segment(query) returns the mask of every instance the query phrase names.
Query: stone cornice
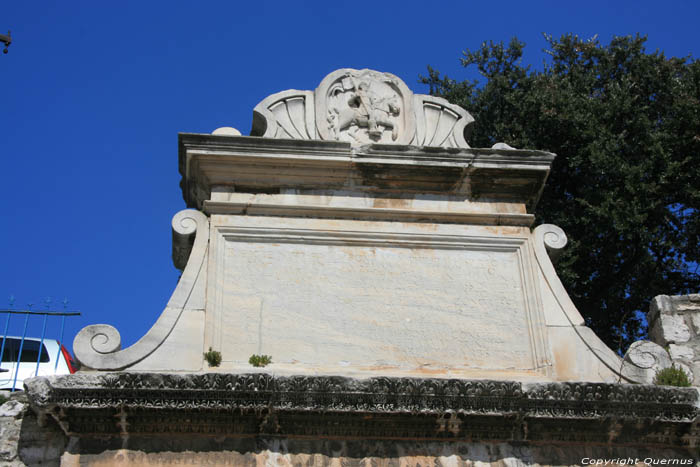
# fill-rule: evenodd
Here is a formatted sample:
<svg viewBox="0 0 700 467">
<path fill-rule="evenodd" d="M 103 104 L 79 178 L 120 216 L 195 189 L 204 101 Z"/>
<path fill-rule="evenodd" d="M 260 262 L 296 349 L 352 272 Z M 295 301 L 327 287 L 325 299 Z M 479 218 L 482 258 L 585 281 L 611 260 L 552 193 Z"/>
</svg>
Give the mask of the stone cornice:
<svg viewBox="0 0 700 467">
<path fill-rule="evenodd" d="M 213 201 L 208 200 L 203 202 L 203 211 L 208 214 L 218 214 L 284 216 L 369 220 L 374 219 L 404 221 L 426 221 L 450 223 L 465 223 L 479 225 L 518 226 L 530 227 L 534 221 L 534 214 L 500 213 L 459 212 L 444 212 L 414 209 L 386 208 L 357 206 L 335 207 L 331 209 L 326 205 L 300 204 L 290 204 L 259 201 L 253 202 Z"/>
<path fill-rule="evenodd" d="M 432 148 L 398 145 L 376 144 L 352 148 L 349 143 L 330 141 L 272 139 L 255 137 L 190 134 L 179 134 L 179 140 L 183 195 L 189 206 L 201 207 L 205 200 L 210 199 L 212 186 L 228 186 L 237 192 L 264 193 L 277 193 L 288 188 L 304 190 L 352 190 L 359 193 L 375 193 L 383 195 L 400 194 L 404 196 L 414 194 L 462 195 L 474 199 L 503 200 L 523 202 L 531 212 L 538 199 L 555 155 L 541 151 L 502 149 Z"/>
<path fill-rule="evenodd" d="M 699 446 L 697 389 L 634 385 L 593 383 L 557 383 L 529 384 L 503 381 L 402 378 L 380 377 L 360 380 L 345 377 L 275 376 L 263 373 L 245 374 L 207 373 L 203 374 L 105 373 L 27 379 L 26 386 L 32 406 L 40 413 L 53 415 L 69 435 L 90 436 L 103 434 L 160 435 L 180 434 L 253 436 L 260 435 L 405 439 L 433 439 L 550 442 L 586 441 L 614 445 Z"/>
</svg>

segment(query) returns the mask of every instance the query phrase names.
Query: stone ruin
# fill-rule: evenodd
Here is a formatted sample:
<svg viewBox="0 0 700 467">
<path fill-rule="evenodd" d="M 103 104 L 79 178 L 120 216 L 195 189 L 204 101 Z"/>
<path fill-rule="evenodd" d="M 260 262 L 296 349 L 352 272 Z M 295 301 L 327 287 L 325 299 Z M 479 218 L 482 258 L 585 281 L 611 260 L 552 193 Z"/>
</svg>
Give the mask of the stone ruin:
<svg viewBox="0 0 700 467">
<path fill-rule="evenodd" d="M 69 441 L 62 458 L 64 464 L 115 462 L 154 466 L 189 459 L 191 463 L 309 465 L 465 465 L 475 461 L 510 464 L 581 464 L 583 458 L 693 458 L 700 443 L 697 389 L 650 386 L 656 371 L 676 363 L 700 382 L 700 302 L 697 296 L 657 299 L 650 315 L 651 341 L 636 342 L 622 359 L 589 330 L 558 278 L 552 261 L 567 242 L 564 232 L 553 224 L 533 227 L 534 211 L 555 155 L 544 151 L 516 149 L 500 142 L 491 148 L 470 148 L 466 141 L 474 120 L 468 112 L 438 97 L 412 93 L 396 75 L 368 70 L 340 69 L 326 76 L 315 91 L 288 90 L 269 96 L 255 106 L 251 137 L 225 126 L 209 134 L 179 134 L 179 165 L 186 208 L 173 218 L 173 262 L 183 273 L 169 302 L 149 332 L 131 347 L 121 349 L 118 330 L 106 324 L 87 326 L 74 339 L 74 353 L 84 368 L 78 375 L 33 379 L 26 384 L 31 404 L 43 424 L 58 424 Z M 221 366 L 211 367 L 203 355 L 209 349 L 221 353 Z M 248 362 L 255 355 L 271 355 L 270 365 L 255 368 Z"/>
</svg>

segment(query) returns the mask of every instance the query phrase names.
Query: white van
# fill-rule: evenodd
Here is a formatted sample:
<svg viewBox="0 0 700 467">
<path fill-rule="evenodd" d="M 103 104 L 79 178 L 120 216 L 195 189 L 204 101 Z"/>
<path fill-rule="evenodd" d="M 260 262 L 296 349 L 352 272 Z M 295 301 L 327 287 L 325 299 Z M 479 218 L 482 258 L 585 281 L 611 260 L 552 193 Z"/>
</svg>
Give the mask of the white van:
<svg viewBox="0 0 700 467">
<path fill-rule="evenodd" d="M 18 357 L 21 344 L 22 354 L 19 363 L 19 368 L 14 386 L 16 390 L 23 390 L 23 379 L 35 376 L 45 376 L 75 373 L 76 367 L 74 361 L 64 346 L 54 339 L 44 339 L 42 344 L 41 340 L 36 338 L 25 338 L 23 345 L 21 337 L 7 336 L 4 339 L 4 348 L 0 365 L 0 390 L 11 390 L 15 379 L 15 373 L 18 367 Z M 4 338 L 0 335 L 0 349 Z M 38 368 L 37 372 L 37 360 L 39 360 Z"/>
</svg>

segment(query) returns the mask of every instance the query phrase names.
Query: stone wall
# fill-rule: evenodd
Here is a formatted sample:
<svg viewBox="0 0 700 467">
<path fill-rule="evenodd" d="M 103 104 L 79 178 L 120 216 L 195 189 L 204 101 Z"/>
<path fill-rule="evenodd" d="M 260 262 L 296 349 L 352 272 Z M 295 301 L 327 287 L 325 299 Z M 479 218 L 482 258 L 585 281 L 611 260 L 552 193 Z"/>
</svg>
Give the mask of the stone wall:
<svg viewBox="0 0 700 467">
<path fill-rule="evenodd" d="M 63 432 L 51 418 L 45 418 L 45 423 L 39 424 L 37 416 L 29 407 L 27 397 L 24 392 L 17 392 L 10 395 L 9 400 L 0 406 L 0 466 L 10 467 L 30 465 L 55 466 L 59 465 L 67 444 L 67 438 Z"/>
<path fill-rule="evenodd" d="M 17 393 L 17 396 L 13 395 L 11 399 L 0 406 L 0 461 L 2 465 L 11 466 L 21 466 L 26 465 L 19 460 L 18 447 L 22 422 L 27 406 L 26 396 L 22 393 Z"/>
<path fill-rule="evenodd" d="M 694 386 L 700 386 L 700 294 L 674 296 L 660 295 L 653 299 L 647 317 L 649 325 L 649 338 L 653 341 L 667 349 L 674 365 L 684 369 L 690 376 Z"/>
<path fill-rule="evenodd" d="M 134 449 L 105 450 L 100 452 L 66 453 L 62 459 L 65 467 L 129 465 L 144 466 L 266 466 L 289 467 L 472 467 L 476 466 L 511 467 L 528 467 L 552 465 L 595 465 L 599 461 L 608 461 L 608 466 L 633 465 L 641 467 L 660 465 L 692 466 L 697 464 L 691 451 L 681 449 L 650 447 L 645 448 L 573 445 L 520 445 L 516 443 L 495 443 L 416 441 L 342 440 L 307 440 L 280 438 L 248 438 L 220 442 L 225 448 L 216 449 L 210 442 L 207 446 L 200 440 L 201 448 L 193 450 L 172 448 L 157 452 Z"/>
</svg>

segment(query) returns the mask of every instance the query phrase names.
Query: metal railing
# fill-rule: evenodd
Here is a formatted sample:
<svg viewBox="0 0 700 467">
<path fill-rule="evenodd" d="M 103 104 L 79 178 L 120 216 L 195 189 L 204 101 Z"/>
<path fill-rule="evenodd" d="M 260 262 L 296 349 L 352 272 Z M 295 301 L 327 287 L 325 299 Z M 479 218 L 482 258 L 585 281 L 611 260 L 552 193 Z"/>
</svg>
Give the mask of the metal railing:
<svg viewBox="0 0 700 467">
<path fill-rule="evenodd" d="M 37 354 L 37 358 L 34 376 L 38 376 L 46 334 L 47 322 L 49 317 L 60 317 L 60 336 L 58 340 L 58 348 L 54 366 L 54 372 L 57 369 L 62 350 L 63 337 L 65 326 L 65 319 L 69 316 L 79 316 L 81 312 L 75 311 L 52 311 L 47 309 L 46 311 L 38 311 L 15 309 L 0 309 L 0 313 L 6 314 L 4 329 L 0 346 L 0 363 L 2 362 L 8 337 L 7 335 L 9 328 L 12 315 L 24 315 L 23 329 L 17 356 L 11 391 L 14 392 L 22 360 L 22 354 L 24 347 L 29 320 L 31 316 L 43 316 L 41 336 Z M 11 370 L 0 369 L 0 372 L 8 372 Z"/>
</svg>

